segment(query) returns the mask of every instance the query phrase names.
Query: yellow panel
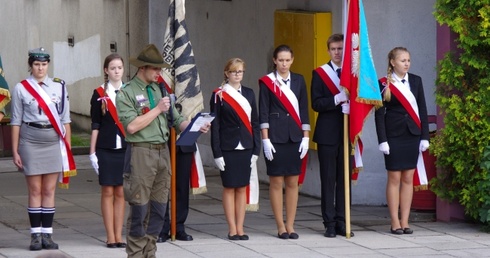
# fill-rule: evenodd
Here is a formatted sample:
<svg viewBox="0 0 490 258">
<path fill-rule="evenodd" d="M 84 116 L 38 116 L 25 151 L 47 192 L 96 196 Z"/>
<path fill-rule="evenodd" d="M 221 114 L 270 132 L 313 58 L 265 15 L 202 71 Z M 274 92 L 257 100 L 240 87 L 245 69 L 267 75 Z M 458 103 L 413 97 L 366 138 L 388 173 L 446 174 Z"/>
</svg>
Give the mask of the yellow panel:
<svg viewBox="0 0 490 258">
<path fill-rule="evenodd" d="M 332 33 L 331 17 L 331 13 L 320 12 L 322 13 L 287 10 L 275 10 L 274 37 L 274 42 L 275 46 L 282 44 L 288 45 L 292 48 L 294 55 L 294 61 L 291 70 L 304 76 L 306 82 L 308 93 L 309 109 L 310 123 L 312 127 L 310 134 L 310 149 L 317 149 L 316 143 L 311 142 L 316 122 L 317 114 L 311 108 L 311 96 L 310 91 L 311 85 L 312 71 L 316 68 L 328 62 L 329 58 L 327 51 L 326 41 Z"/>
</svg>

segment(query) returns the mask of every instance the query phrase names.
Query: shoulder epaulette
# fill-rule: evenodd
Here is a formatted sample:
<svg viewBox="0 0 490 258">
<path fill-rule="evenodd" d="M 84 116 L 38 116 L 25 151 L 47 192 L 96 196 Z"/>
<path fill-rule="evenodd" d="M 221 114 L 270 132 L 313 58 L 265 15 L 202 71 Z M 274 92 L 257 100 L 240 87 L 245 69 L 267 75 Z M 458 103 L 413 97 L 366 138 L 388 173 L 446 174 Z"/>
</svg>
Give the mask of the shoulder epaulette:
<svg viewBox="0 0 490 258">
<path fill-rule="evenodd" d="M 65 85 L 65 81 L 59 78 L 53 78 L 53 82 L 55 82 L 59 83 L 63 85 Z"/>
<path fill-rule="evenodd" d="M 123 88 L 124 88 L 130 84 L 130 82 L 125 82 L 127 83 L 122 83 L 124 84 L 120 87 Z"/>
</svg>

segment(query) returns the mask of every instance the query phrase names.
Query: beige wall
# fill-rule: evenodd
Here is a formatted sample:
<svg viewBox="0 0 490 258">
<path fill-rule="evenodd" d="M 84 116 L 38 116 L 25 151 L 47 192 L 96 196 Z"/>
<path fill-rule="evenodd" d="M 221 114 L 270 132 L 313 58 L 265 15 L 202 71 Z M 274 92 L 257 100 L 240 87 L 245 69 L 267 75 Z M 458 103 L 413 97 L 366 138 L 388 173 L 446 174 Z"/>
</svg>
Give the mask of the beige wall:
<svg viewBox="0 0 490 258">
<path fill-rule="evenodd" d="M 89 103 L 93 88 L 102 83 L 102 61 L 110 52 L 109 45 L 111 41 L 117 41 L 118 51 L 125 58 L 127 78 L 137 71 L 129 66 L 128 57 L 137 55 L 142 48 L 150 42 L 162 47 L 169 0 L 0 0 L 0 51 L 7 81 L 12 89 L 19 81 L 27 76 L 27 50 L 41 46 L 45 47 L 53 56 L 49 75 L 68 79 L 73 123 L 90 130 Z M 221 83 L 223 66 L 228 58 L 242 57 L 247 62 L 247 71 L 243 81 L 244 85 L 252 87 L 258 93 L 257 79 L 267 73 L 270 66 L 273 47 L 273 14 L 276 9 L 302 9 L 310 11 L 332 11 L 333 32 L 342 32 L 342 1 L 308 0 L 234 0 L 230 1 L 208 0 L 186 0 L 186 19 L 200 76 L 205 108 L 209 110 L 209 100 L 212 90 Z M 436 24 L 432 15 L 434 0 L 392 0 L 388 1 L 364 0 L 364 4 L 369 30 L 374 61 L 380 78 L 386 72 L 386 56 L 389 50 L 396 46 L 406 46 L 411 52 L 412 72 L 423 77 L 429 114 L 435 114 L 434 87 L 436 59 Z M 384 187 L 386 180 L 383 158 L 377 148 L 377 142 L 372 116 L 366 123 L 362 137 L 364 144 L 364 169 L 357 185 L 352 190 L 354 204 L 385 204 Z M 301 192 L 319 197 L 319 186 L 318 163 L 315 151 L 311 151 L 307 177 Z M 214 166 L 214 161 L 209 146 L 209 134 L 199 138 L 204 164 Z M 267 180 L 262 154 L 258 163 L 261 180 Z M 75 36 L 75 47 L 67 47 L 67 36 Z M 301 49 L 295 49 L 295 55 L 301 55 Z"/>
</svg>

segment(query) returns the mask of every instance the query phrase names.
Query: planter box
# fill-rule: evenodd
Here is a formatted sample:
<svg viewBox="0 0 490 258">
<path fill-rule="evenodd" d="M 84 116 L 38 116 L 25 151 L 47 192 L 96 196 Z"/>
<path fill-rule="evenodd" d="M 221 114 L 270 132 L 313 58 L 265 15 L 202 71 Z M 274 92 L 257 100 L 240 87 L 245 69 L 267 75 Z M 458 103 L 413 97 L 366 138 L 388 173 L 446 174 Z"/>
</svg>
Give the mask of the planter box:
<svg viewBox="0 0 490 258">
<path fill-rule="evenodd" d="M 11 133 L 10 118 L 3 118 L 0 122 L 0 157 L 12 156 L 12 150 Z"/>
</svg>

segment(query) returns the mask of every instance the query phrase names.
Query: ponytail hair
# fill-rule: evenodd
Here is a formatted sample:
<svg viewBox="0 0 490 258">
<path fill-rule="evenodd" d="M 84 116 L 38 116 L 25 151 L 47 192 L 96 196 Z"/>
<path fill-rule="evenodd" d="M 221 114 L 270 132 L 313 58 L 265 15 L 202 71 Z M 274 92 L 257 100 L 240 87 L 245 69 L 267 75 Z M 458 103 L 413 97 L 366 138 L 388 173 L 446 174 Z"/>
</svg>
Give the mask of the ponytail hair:
<svg viewBox="0 0 490 258">
<path fill-rule="evenodd" d="M 392 77 L 393 72 L 394 68 L 392 64 L 391 63 L 392 60 L 396 59 L 397 55 L 401 52 L 405 52 L 409 53 L 409 51 L 404 47 L 395 47 L 389 52 L 387 57 L 388 61 L 387 74 L 387 84 L 384 89 L 383 92 L 383 100 L 387 102 L 391 101 L 391 91 L 389 87 L 390 83 L 394 82 L 394 80 Z"/>
</svg>

